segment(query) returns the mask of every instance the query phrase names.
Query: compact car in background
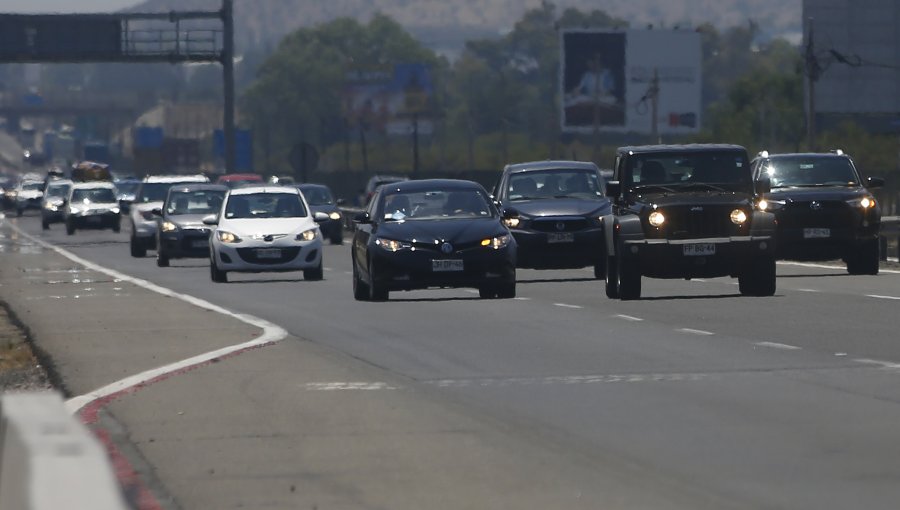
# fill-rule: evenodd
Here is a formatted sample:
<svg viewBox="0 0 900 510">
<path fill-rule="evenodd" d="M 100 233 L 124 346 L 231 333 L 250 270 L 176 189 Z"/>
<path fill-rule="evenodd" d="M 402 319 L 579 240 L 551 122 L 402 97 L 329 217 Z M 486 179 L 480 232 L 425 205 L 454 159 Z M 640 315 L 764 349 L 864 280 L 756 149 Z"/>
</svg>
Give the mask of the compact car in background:
<svg viewBox="0 0 900 510">
<path fill-rule="evenodd" d="M 390 291 L 422 289 L 433 287 L 459 288 L 468 287 L 478 289 L 481 298 L 514 298 L 516 294 L 516 242 L 485 190 L 479 184 L 458 180 L 424 180 L 399 182 L 379 187 L 366 211 L 354 219 L 358 225 L 352 245 L 353 289 L 355 300 L 387 301 Z"/>
<path fill-rule="evenodd" d="M 42 202 L 45 183 L 43 180 L 22 180 L 14 190 L 14 202 L 17 216 L 22 216 L 27 209 L 40 209 Z"/>
<path fill-rule="evenodd" d="M 306 200 L 313 212 L 321 212 L 329 216 L 327 220 L 320 223 L 320 228 L 324 236 L 334 245 L 343 244 L 343 217 L 331 191 L 327 186 L 319 184 L 302 184 L 297 186 L 303 194 Z"/>
<path fill-rule="evenodd" d="M 494 197 L 501 209 L 515 211 L 515 216 L 504 220 L 516 239 L 518 247 L 517 262 L 519 268 L 558 269 L 592 267 L 596 278 L 604 278 L 606 259 L 603 218 L 610 213 L 610 201 L 605 194 L 604 181 L 597 166 L 589 162 L 563 161 L 546 161 L 507 165 L 494 189 Z"/>
<path fill-rule="evenodd" d="M 323 274 L 322 235 L 316 221 L 323 221 L 328 217 L 323 213 L 312 213 L 299 190 L 294 187 L 260 186 L 234 189 L 227 194 L 223 208 L 218 216 L 211 215 L 204 218 L 204 224 L 215 227 L 209 240 L 210 248 L 210 269 L 212 281 L 219 283 L 227 282 L 227 273 L 232 272 L 247 272 L 251 273 L 297 271 L 303 271 L 305 280 L 322 280 Z"/>
<path fill-rule="evenodd" d="M 128 214 L 130 211 L 130 205 L 134 202 L 138 188 L 139 188 L 142 180 L 134 179 L 123 179 L 114 181 L 117 191 L 117 197 L 119 201 L 121 210 L 123 214 Z"/>
<path fill-rule="evenodd" d="M 226 186 L 209 184 L 172 185 L 162 209 L 153 211 L 160 217 L 157 232 L 157 266 L 168 267 L 171 259 L 190 258 L 209 258 L 209 243 L 210 227 L 203 223 L 203 219 L 212 214 L 218 214 L 228 190 Z"/>
<path fill-rule="evenodd" d="M 65 207 L 64 216 L 67 234 L 72 235 L 79 229 L 110 229 L 114 232 L 120 232 L 120 210 L 116 196 L 116 190 L 113 184 L 108 182 L 89 182 L 72 184 Z"/>
<path fill-rule="evenodd" d="M 364 190 L 364 194 L 362 206 L 367 206 L 377 189 L 382 185 L 406 181 L 409 180 L 408 177 L 392 175 L 374 175 L 368 180 Z"/>
<path fill-rule="evenodd" d="M 879 273 L 880 247 L 879 241 L 880 215 L 876 200 L 869 189 L 884 186 L 884 179 L 872 177 L 863 180 L 850 157 L 840 150 L 829 153 L 782 154 L 761 153 L 752 163 L 755 179 L 768 179 L 771 183 L 771 192 L 766 194 L 762 203 L 777 219 L 777 253 L 779 258 L 809 261 L 841 259 L 846 263 L 848 273 L 856 275 L 874 275 Z"/>
<path fill-rule="evenodd" d="M 208 178 L 202 175 L 167 175 L 165 176 L 149 176 L 144 178 L 136 193 L 135 199 L 130 208 L 129 217 L 131 229 L 130 246 L 131 257 L 145 257 L 148 249 L 156 249 L 156 237 L 158 225 L 158 217 L 153 211 L 161 208 L 168 194 L 169 189 L 174 185 L 196 183 L 208 183 Z"/>
<path fill-rule="evenodd" d="M 250 186 L 262 185 L 264 181 L 261 175 L 257 174 L 230 174 L 221 176 L 216 180 L 216 184 L 224 185 L 231 189 Z"/>
<path fill-rule="evenodd" d="M 58 223 L 63 223 L 65 220 L 65 208 L 68 197 L 73 184 L 70 180 L 59 179 L 50 181 L 45 189 L 41 210 L 42 230 L 48 230 L 51 224 Z"/>
</svg>

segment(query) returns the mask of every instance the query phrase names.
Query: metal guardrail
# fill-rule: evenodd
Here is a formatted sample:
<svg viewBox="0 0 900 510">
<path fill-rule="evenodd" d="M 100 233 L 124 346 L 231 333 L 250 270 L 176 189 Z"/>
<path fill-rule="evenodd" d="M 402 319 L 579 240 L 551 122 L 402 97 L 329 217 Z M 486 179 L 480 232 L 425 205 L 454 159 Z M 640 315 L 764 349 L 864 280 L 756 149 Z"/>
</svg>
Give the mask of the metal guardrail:
<svg viewBox="0 0 900 510">
<path fill-rule="evenodd" d="M 881 235 L 881 249 L 880 251 L 882 260 L 887 260 L 888 254 L 888 240 L 891 238 L 897 240 L 897 250 L 896 254 L 899 260 L 900 258 L 900 216 L 881 217 L 881 227 L 880 231 Z"/>
</svg>

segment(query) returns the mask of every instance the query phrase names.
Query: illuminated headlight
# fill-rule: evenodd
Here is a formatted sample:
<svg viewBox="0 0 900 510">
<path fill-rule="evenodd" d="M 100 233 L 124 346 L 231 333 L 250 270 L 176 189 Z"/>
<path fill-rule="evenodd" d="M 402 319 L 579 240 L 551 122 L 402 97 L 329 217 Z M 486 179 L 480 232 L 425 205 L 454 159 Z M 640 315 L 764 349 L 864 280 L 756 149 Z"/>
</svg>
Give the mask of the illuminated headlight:
<svg viewBox="0 0 900 510">
<path fill-rule="evenodd" d="M 488 247 L 492 248 L 496 250 L 503 248 L 509 245 L 511 239 L 511 235 L 501 235 L 503 236 L 492 237 L 494 238 L 485 239 L 481 241 L 481 246 Z"/>
<path fill-rule="evenodd" d="M 161 231 L 164 232 L 173 232 L 178 230 L 178 226 L 177 225 L 173 223 L 168 221 L 165 221 L 161 223 Z"/>
<path fill-rule="evenodd" d="M 50 211 L 53 212 L 58 212 L 59 210 L 59 205 L 57 204 L 48 203 L 44 205 L 45 209 Z"/>
<path fill-rule="evenodd" d="M 774 200 L 760 199 L 757 203 L 757 208 L 761 211 L 774 211 L 782 209 L 785 205 L 787 201 L 781 200 Z"/>
<path fill-rule="evenodd" d="M 232 233 L 225 231 L 217 231 L 216 234 L 220 242 L 232 244 L 233 243 L 238 243 L 242 240 L 236 235 Z"/>
<path fill-rule="evenodd" d="M 70 214 L 75 215 L 79 215 L 83 213 L 85 211 L 76 207 L 71 207 L 70 210 Z"/>
<path fill-rule="evenodd" d="M 662 212 L 654 211 L 649 216 L 648 222 L 649 220 L 650 225 L 657 228 L 661 226 L 665 223 L 666 219 Z"/>
<path fill-rule="evenodd" d="M 405 249 L 412 248 L 410 243 L 387 239 L 378 238 L 375 240 L 375 244 L 385 250 L 391 252 L 396 252 Z"/>
<path fill-rule="evenodd" d="M 316 239 L 318 235 L 318 229 L 311 229 L 301 233 L 296 236 L 296 241 L 312 241 Z"/>
<path fill-rule="evenodd" d="M 744 211 L 739 209 L 735 209 L 730 213 L 730 218 L 733 223 L 737 225 L 741 225 L 745 223 L 748 219 L 747 215 Z"/>
<path fill-rule="evenodd" d="M 846 202 L 852 206 L 862 207 L 860 208 L 864 209 L 868 209 L 876 207 L 876 200 L 872 197 L 865 197 L 861 198 L 853 199 Z"/>
<path fill-rule="evenodd" d="M 521 220 L 518 218 L 507 218 L 503 220 L 504 225 L 509 228 L 516 228 L 521 224 Z"/>
<path fill-rule="evenodd" d="M 341 214 L 338 212 L 333 212 L 329 214 L 329 218 L 332 220 L 340 220 L 341 218 Z"/>
<path fill-rule="evenodd" d="M 118 207 L 113 207 L 108 210 L 113 214 L 120 214 L 120 208 Z"/>
</svg>

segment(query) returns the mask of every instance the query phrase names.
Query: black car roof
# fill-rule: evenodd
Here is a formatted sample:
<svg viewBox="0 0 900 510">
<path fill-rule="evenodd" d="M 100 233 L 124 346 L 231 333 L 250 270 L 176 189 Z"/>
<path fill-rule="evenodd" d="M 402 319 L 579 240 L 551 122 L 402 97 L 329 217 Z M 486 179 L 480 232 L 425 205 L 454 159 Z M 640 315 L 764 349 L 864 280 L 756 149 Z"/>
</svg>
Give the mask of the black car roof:
<svg viewBox="0 0 900 510">
<path fill-rule="evenodd" d="M 805 153 L 784 153 L 770 154 L 763 159 L 775 159 L 785 157 L 819 157 L 842 158 L 849 158 L 849 155 L 843 153 L 839 154 L 835 153 L 824 153 L 809 152 Z"/>
<path fill-rule="evenodd" d="M 302 183 L 295 185 L 299 188 L 318 188 L 329 189 L 328 185 L 323 184 L 311 183 Z"/>
<path fill-rule="evenodd" d="M 180 192 L 207 191 L 222 191 L 226 192 L 230 189 L 225 185 L 212 184 L 198 183 L 196 184 L 177 184 L 171 187 L 169 191 Z"/>
<path fill-rule="evenodd" d="M 479 190 L 483 189 L 481 185 L 473 181 L 453 179 L 428 179 L 426 180 L 412 180 L 393 183 L 383 185 L 382 188 L 387 189 L 389 188 L 398 191 L 417 191 L 433 189 L 437 187 L 441 188 L 456 189 L 468 189 Z"/>
<path fill-rule="evenodd" d="M 567 168 L 572 169 L 580 169 L 599 170 L 596 164 L 592 162 L 561 160 L 548 160 L 544 161 L 537 161 L 511 164 L 507 166 L 507 170 L 511 172 L 563 169 Z"/>
<path fill-rule="evenodd" d="M 746 152 L 746 148 L 740 145 L 728 144 L 683 144 L 681 145 L 659 145 L 627 146 L 617 148 L 617 154 L 665 153 L 675 153 L 682 152 L 686 153 L 697 152 L 732 151 L 742 151 Z"/>
</svg>

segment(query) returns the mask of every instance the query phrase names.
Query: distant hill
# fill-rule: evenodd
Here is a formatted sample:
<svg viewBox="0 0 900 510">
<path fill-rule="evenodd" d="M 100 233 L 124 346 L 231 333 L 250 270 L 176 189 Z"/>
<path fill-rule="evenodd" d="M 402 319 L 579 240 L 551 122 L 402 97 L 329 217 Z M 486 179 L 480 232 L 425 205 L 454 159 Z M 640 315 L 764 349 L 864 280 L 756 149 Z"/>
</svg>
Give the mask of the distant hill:
<svg viewBox="0 0 900 510">
<path fill-rule="evenodd" d="M 396 19 L 426 44 L 436 49 L 451 51 L 460 49 L 466 39 L 502 33 L 510 29 L 526 10 L 540 5 L 542 0 L 235 0 L 239 44 L 243 47 L 272 44 L 294 29 L 348 16 L 365 19 L 380 11 Z M 574 7 L 584 10 L 601 9 L 638 27 L 650 24 L 672 26 L 677 24 L 691 26 L 709 22 L 720 28 L 743 24 L 752 19 L 758 22 L 767 35 L 798 35 L 801 29 L 801 0 L 604 0 L 557 0 L 558 8 Z M 148 0 L 129 11 L 154 12 L 191 9 L 217 9 L 221 4 L 220 0 Z"/>
</svg>

